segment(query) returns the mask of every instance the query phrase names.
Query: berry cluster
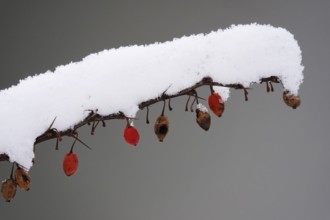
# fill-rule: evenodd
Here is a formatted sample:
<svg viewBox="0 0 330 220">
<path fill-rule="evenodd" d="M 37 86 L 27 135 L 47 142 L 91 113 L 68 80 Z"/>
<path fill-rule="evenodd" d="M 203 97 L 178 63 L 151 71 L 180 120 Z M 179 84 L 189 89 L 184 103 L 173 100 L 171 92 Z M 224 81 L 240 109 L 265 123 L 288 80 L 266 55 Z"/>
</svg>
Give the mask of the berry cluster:
<svg viewBox="0 0 330 220">
<path fill-rule="evenodd" d="M 16 170 L 14 175 L 14 169 L 15 163 L 13 163 L 10 177 L 4 180 L 2 183 L 1 189 L 1 193 L 5 201 L 9 202 L 15 197 L 17 189 L 17 186 L 27 191 L 30 189 L 31 178 L 29 174 L 22 168 L 20 166 L 16 165 Z"/>
<path fill-rule="evenodd" d="M 195 109 L 196 117 L 196 121 L 199 126 L 206 131 L 209 130 L 211 123 L 211 118 L 207 108 L 203 104 L 199 103 L 199 99 L 203 99 L 198 96 L 195 89 L 203 85 L 210 85 L 211 92 L 208 98 L 208 105 L 212 112 L 218 117 L 222 117 L 225 107 L 224 102 L 220 94 L 214 91 L 213 85 L 224 86 L 214 82 L 209 78 L 204 78 L 201 82 L 190 88 L 183 90 L 177 94 L 170 96 L 165 94 L 166 90 L 160 97 L 142 103 L 139 105 L 140 109 L 147 108 L 147 112 L 146 123 L 149 124 L 149 106 L 157 102 L 162 101 L 164 102 L 163 108 L 154 125 L 154 132 L 160 142 L 163 142 L 169 130 L 169 120 L 165 113 L 166 100 L 168 100 L 168 107 L 171 112 L 172 108 L 170 102 L 172 98 L 184 95 L 188 95 L 188 99 L 185 107 L 185 111 L 188 111 L 188 104 L 192 96 L 194 99 L 190 107 L 190 111 L 194 113 L 194 102 L 197 104 Z M 63 165 L 63 170 L 66 176 L 72 176 L 77 172 L 79 164 L 78 155 L 73 151 L 76 141 L 77 141 L 89 148 L 91 148 L 78 138 L 78 134 L 76 130 L 85 124 L 92 125 L 91 134 L 92 136 L 101 121 L 104 128 L 106 125 L 104 120 L 117 119 L 126 119 L 126 125 L 123 137 L 127 144 L 135 146 L 139 143 L 140 137 L 138 131 L 133 124 L 133 118 L 129 118 L 122 113 L 115 114 L 107 116 L 102 116 L 96 113 L 98 111 L 88 110 L 91 113 L 81 122 L 73 127 L 75 128 L 59 132 L 56 128 L 51 128 L 56 118 L 53 121 L 45 133 L 38 137 L 35 144 L 52 138 L 56 138 L 56 149 L 58 149 L 59 142 L 62 140 L 62 136 L 69 136 L 74 138 L 74 141 L 69 152 L 64 156 Z M 2 183 L 1 189 L 1 193 L 5 201 L 10 202 L 16 195 L 17 186 L 25 190 L 29 190 L 30 188 L 31 178 L 24 168 L 14 162 L 12 168 L 10 178 L 5 179 Z M 296 109 L 301 103 L 300 97 L 285 91 L 283 93 L 283 99 L 286 104 L 294 109 Z M 266 86 L 267 92 L 273 92 L 274 90 L 272 83 L 280 83 L 279 79 L 276 77 L 269 77 L 260 81 L 261 83 L 265 82 Z M 245 99 L 247 102 L 248 89 L 238 84 L 234 84 L 225 86 L 237 89 L 241 89 L 244 91 Z M 0 161 L 10 159 L 5 155 L 0 155 Z M 16 164 L 16 172 L 13 171 Z"/>
</svg>

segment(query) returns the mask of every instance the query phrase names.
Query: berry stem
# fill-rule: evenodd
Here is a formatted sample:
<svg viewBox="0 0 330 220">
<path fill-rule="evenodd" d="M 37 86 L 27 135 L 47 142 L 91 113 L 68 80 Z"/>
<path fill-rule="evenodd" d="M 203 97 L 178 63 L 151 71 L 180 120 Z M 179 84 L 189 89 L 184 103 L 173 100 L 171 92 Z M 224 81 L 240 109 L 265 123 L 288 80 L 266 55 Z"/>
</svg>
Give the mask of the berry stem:
<svg viewBox="0 0 330 220">
<path fill-rule="evenodd" d="M 248 92 L 246 88 L 243 88 L 244 91 L 245 101 L 248 101 Z"/>
<path fill-rule="evenodd" d="M 195 96 L 195 97 L 192 103 L 191 102 L 190 111 L 193 112 L 193 106 L 197 98 L 197 96 Z"/>
<path fill-rule="evenodd" d="M 72 145 L 70 150 L 70 154 L 74 153 L 73 152 L 73 148 L 75 144 L 77 139 L 75 137 L 75 139 Z"/>
<path fill-rule="evenodd" d="M 146 119 L 146 124 L 149 124 L 150 123 L 149 118 L 149 106 L 145 107 L 147 108 Z"/>
<path fill-rule="evenodd" d="M 165 99 L 164 101 L 163 107 L 162 111 L 161 116 L 164 116 L 165 109 L 166 101 Z"/>
<path fill-rule="evenodd" d="M 15 162 L 13 162 L 12 165 L 10 177 L 13 181 L 14 179 L 13 175 Z"/>
<path fill-rule="evenodd" d="M 168 105 L 169 111 L 172 111 L 173 110 L 171 106 L 171 98 L 169 98 Z"/>
<path fill-rule="evenodd" d="M 274 90 L 272 82 L 270 80 L 269 85 L 270 83 L 271 92 L 274 92 Z"/>
<path fill-rule="evenodd" d="M 210 85 L 211 94 L 215 93 L 215 92 L 212 85 Z"/>
<path fill-rule="evenodd" d="M 266 80 L 266 90 L 268 94 L 270 90 L 270 89 L 268 80 L 267 82 Z"/>
<path fill-rule="evenodd" d="M 188 97 L 185 108 L 185 111 L 188 111 L 188 104 L 190 100 L 190 97 L 192 96 L 188 95 Z"/>
</svg>

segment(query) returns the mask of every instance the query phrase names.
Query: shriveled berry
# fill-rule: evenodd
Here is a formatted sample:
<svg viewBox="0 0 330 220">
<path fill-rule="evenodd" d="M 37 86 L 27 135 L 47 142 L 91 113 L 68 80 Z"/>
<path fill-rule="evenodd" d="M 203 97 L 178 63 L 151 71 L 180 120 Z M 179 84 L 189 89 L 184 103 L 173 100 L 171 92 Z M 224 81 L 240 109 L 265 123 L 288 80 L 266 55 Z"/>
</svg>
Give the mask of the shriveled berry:
<svg viewBox="0 0 330 220">
<path fill-rule="evenodd" d="M 224 111 L 225 105 L 224 107 L 224 102 L 221 97 L 218 93 L 213 93 L 209 96 L 208 101 L 209 106 L 213 113 L 219 117 L 221 117 Z"/>
<path fill-rule="evenodd" d="M 12 179 L 11 178 L 3 181 L 2 184 L 1 191 L 2 195 L 6 202 L 10 202 L 15 196 L 16 194 L 17 186 L 16 182 Z"/>
<path fill-rule="evenodd" d="M 66 154 L 63 163 L 63 169 L 66 175 L 68 176 L 72 176 L 77 171 L 79 164 L 78 158 L 77 154 L 71 152 Z"/>
<path fill-rule="evenodd" d="M 283 99 L 284 101 L 288 106 L 294 108 L 292 109 L 296 109 L 299 105 L 300 107 L 301 101 L 301 100 L 299 96 L 300 95 L 295 95 L 291 94 L 287 91 L 284 91 L 283 94 Z"/>
<path fill-rule="evenodd" d="M 136 146 L 138 143 L 140 139 L 139 133 L 138 132 L 136 128 L 130 125 L 128 125 L 125 129 L 124 134 L 124 138 L 125 140 L 128 144 Z"/>
<path fill-rule="evenodd" d="M 168 118 L 164 115 L 162 115 L 157 118 L 154 128 L 154 131 L 160 142 L 164 142 L 163 141 L 168 132 L 169 128 L 169 123 Z"/>
<path fill-rule="evenodd" d="M 200 127 L 206 131 L 209 130 L 211 122 L 211 118 L 208 112 L 202 111 L 200 109 L 196 108 L 196 121 Z"/>
<path fill-rule="evenodd" d="M 31 178 L 29 174 L 23 169 L 19 167 L 18 167 L 15 172 L 15 175 L 16 181 L 19 187 L 26 190 L 27 192 L 30 188 Z"/>
</svg>

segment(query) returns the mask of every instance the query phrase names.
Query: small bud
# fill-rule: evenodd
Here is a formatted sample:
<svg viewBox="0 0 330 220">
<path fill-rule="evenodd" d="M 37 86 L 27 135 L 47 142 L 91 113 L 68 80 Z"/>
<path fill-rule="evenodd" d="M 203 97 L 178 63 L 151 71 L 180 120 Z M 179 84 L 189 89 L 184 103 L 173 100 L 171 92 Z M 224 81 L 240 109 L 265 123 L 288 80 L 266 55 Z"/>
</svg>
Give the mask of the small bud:
<svg viewBox="0 0 330 220">
<path fill-rule="evenodd" d="M 27 192 L 30 188 L 31 178 L 29 174 L 23 169 L 19 167 L 18 167 L 15 172 L 15 175 L 16 181 L 19 187 L 26 190 Z"/>
<path fill-rule="evenodd" d="M 9 202 L 15 197 L 17 188 L 16 183 L 13 179 L 10 178 L 3 181 L 2 184 L 1 191 L 2 195 L 6 202 Z"/>
<path fill-rule="evenodd" d="M 168 118 L 164 115 L 162 115 L 157 118 L 154 128 L 154 131 L 160 142 L 164 142 L 163 141 L 165 137 L 168 132 L 169 128 L 169 123 Z"/>
<path fill-rule="evenodd" d="M 299 105 L 300 107 L 301 101 L 299 95 L 295 95 L 291 94 L 287 91 L 284 91 L 283 94 L 283 99 L 286 104 L 290 107 L 293 107 L 291 108 L 296 109 Z"/>
</svg>

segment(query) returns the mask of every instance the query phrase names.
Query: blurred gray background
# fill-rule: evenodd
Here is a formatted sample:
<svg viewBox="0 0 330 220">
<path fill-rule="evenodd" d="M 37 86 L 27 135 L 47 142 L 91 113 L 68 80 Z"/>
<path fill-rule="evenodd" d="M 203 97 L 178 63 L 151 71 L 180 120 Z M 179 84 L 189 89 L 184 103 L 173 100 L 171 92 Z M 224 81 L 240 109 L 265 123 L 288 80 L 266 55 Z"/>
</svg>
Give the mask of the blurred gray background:
<svg viewBox="0 0 330 220">
<path fill-rule="evenodd" d="M 172 99 L 173 111 L 167 112 L 171 125 L 170 131 L 164 143 L 159 143 L 153 132 L 153 124 L 161 109 L 161 103 L 151 107 L 150 125 L 145 124 L 145 111 L 140 111 L 135 124 L 142 138 L 137 148 L 129 147 L 123 140 L 124 121 L 109 121 L 106 128 L 98 128 L 94 136 L 89 135 L 89 127 L 80 130 L 80 135 L 94 150 L 89 150 L 81 145 L 74 147 L 80 159 L 80 167 L 74 176 L 66 177 L 62 169 L 63 156 L 69 151 L 72 140 L 67 138 L 61 143 L 59 151 L 55 151 L 55 140 L 38 145 L 36 151 L 36 163 L 30 172 L 32 176 L 32 189 L 28 192 L 18 190 L 16 197 L 10 204 L 0 198 L 0 219 L 129 219 L 140 220 L 153 219 L 162 220 L 169 219 L 209 220 L 213 219 L 238 220 L 330 220 L 330 155 L 329 78 L 329 38 L 330 2 L 326 0 L 300 0 L 286 1 L 276 0 L 168 1 L 43 1 L 1 1 L 0 5 L 0 88 L 4 89 L 30 75 L 52 70 L 58 65 L 80 60 L 87 55 L 108 48 L 170 40 L 176 37 L 210 31 L 236 24 L 258 23 L 284 27 L 294 34 L 302 49 L 305 78 L 300 90 L 303 105 L 295 111 L 283 104 L 281 85 L 275 85 L 275 92 L 267 95 L 265 85 L 255 85 L 250 92 L 249 101 L 245 103 L 242 91 L 232 91 L 222 118 L 212 117 L 212 128 L 206 133 L 196 125 L 194 113 L 184 112 L 185 98 Z M 0 162 L 0 179 L 4 179 L 10 174 L 10 163 Z M 208 97 L 209 88 L 198 89 L 200 96 Z"/>
</svg>

